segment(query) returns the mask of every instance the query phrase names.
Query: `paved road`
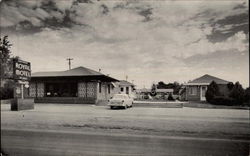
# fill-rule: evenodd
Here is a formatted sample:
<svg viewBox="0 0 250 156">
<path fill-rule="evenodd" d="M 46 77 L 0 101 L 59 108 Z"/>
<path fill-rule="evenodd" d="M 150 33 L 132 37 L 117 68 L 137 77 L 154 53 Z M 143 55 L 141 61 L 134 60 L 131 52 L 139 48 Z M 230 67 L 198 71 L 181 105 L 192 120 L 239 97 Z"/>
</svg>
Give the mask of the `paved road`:
<svg viewBox="0 0 250 156">
<path fill-rule="evenodd" d="M 6 130 L 2 129 L 1 135 L 2 151 L 12 156 L 69 156 L 92 155 L 158 155 L 193 155 L 191 156 L 200 155 L 218 155 L 247 156 L 249 149 L 249 141 L 243 140 L 212 139 L 184 137 L 163 137 L 157 136 L 135 135 L 119 135 L 117 134 L 113 135 L 105 133 L 101 134 L 93 133 L 86 133 L 64 132 L 31 130 L 26 131 L 22 130 Z"/>
</svg>

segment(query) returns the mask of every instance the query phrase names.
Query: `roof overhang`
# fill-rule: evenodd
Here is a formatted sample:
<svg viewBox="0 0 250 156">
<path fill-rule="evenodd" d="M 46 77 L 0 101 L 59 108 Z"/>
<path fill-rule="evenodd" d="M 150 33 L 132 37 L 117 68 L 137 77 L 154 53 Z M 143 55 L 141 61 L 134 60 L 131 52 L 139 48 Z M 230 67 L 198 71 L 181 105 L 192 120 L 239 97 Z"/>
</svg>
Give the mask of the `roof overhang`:
<svg viewBox="0 0 250 156">
<path fill-rule="evenodd" d="M 31 77 L 31 81 L 41 81 L 39 82 L 46 81 L 59 81 L 57 80 L 64 81 L 95 81 L 112 82 L 120 81 L 118 80 L 113 78 L 105 75 L 98 75 L 94 76 L 46 76 L 48 77 L 44 76 L 33 76 Z"/>
<path fill-rule="evenodd" d="M 184 86 L 206 86 L 210 84 L 211 83 L 188 83 L 184 84 Z"/>
</svg>

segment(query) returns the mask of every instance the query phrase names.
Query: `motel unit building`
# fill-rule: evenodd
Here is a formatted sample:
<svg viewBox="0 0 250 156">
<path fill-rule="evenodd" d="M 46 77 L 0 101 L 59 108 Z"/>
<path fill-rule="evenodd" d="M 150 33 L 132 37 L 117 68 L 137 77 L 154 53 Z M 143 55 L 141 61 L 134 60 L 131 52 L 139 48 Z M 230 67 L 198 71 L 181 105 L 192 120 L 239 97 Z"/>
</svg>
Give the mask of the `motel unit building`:
<svg viewBox="0 0 250 156">
<path fill-rule="evenodd" d="M 86 103 L 91 104 L 95 104 L 101 101 L 107 100 L 114 95 L 114 87 L 113 83 L 117 82 L 118 80 L 88 68 L 82 67 L 78 67 L 76 68 L 64 71 L 44 72 L 40 72 L 32 73 L 29 88 L 29 97 L 34 99 L 34 103 L 71 103 L 82 104 Z"/>
<path fill-rule="evenodd" d="M 184 89 L 181 94 L 182 98 L 182 100 L 193 101 L 206 101 L 206 96 L 205 98 L 206 92 L 208 87 L 212 81 L 216 82 L 218 86 L 220 92 L 226 95 L 229 93 L 229 88 L 228 90 L 227 84 L 230 82 L 207 74 L 206 74 L 189 82 L 185 84 L 184 85 L 183 89 Z"/>
</svg>

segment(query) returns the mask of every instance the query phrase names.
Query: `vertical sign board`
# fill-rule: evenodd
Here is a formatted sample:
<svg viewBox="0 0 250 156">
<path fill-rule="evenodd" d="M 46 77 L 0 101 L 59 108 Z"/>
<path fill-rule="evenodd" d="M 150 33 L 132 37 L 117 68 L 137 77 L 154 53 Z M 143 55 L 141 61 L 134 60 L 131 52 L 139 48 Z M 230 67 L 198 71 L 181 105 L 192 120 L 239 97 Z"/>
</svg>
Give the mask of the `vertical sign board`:
<svg viewBox="0 0 250 156">
<path fill-rule="evenodd" d="M 30 62 L 22 61 L 24 60 L 14 59 L 13 66 L 13 75 L 15 80 L 29 81 L 31 76 L 31 69 Z"/>
<path fill-rule="evenodd" d="M 28 62 L 18 59 L 14 59 L 13 62 L 13 78 L 15 82 L 14 95 L 14 99 L 11 105 L 11 110 L 19 110 L 28 109 L 32 109 L 34 108 L 34 104 L 28 104 L 28 103 L 24 101 L 24 93 L 23 87 L 24 89 L 24 84 L 26 84 L 30 81 L 31 75 L 31 67 L 30 62 Z M 19 100 L 17 98 L 17 94 L 20 94 L 21 92 L 22 98 L 23 99 Z M 21 82 L 21 88 L 17 87 L 17 82 Z"/>
</svg>

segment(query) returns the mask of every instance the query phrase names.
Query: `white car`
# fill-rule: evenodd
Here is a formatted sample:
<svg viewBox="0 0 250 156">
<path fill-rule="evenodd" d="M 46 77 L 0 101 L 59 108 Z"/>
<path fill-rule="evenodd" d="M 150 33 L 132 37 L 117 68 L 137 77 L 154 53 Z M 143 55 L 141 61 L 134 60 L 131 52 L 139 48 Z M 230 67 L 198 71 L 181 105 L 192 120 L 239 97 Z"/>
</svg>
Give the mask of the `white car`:
<svg viewBox="0 0 250 156">
<path fill-rule="evenodd" d="M 108 101 L 108 107 L 109 105 L 112 110 L 115 107 L 123 107 L 125 109 L 129 107 L 132 107 L 133 102 L 133 98 L 129 97 L 129 95 L 125 94 L 114 94 L 114 96 L 109 100 Z"/>
</svg>

